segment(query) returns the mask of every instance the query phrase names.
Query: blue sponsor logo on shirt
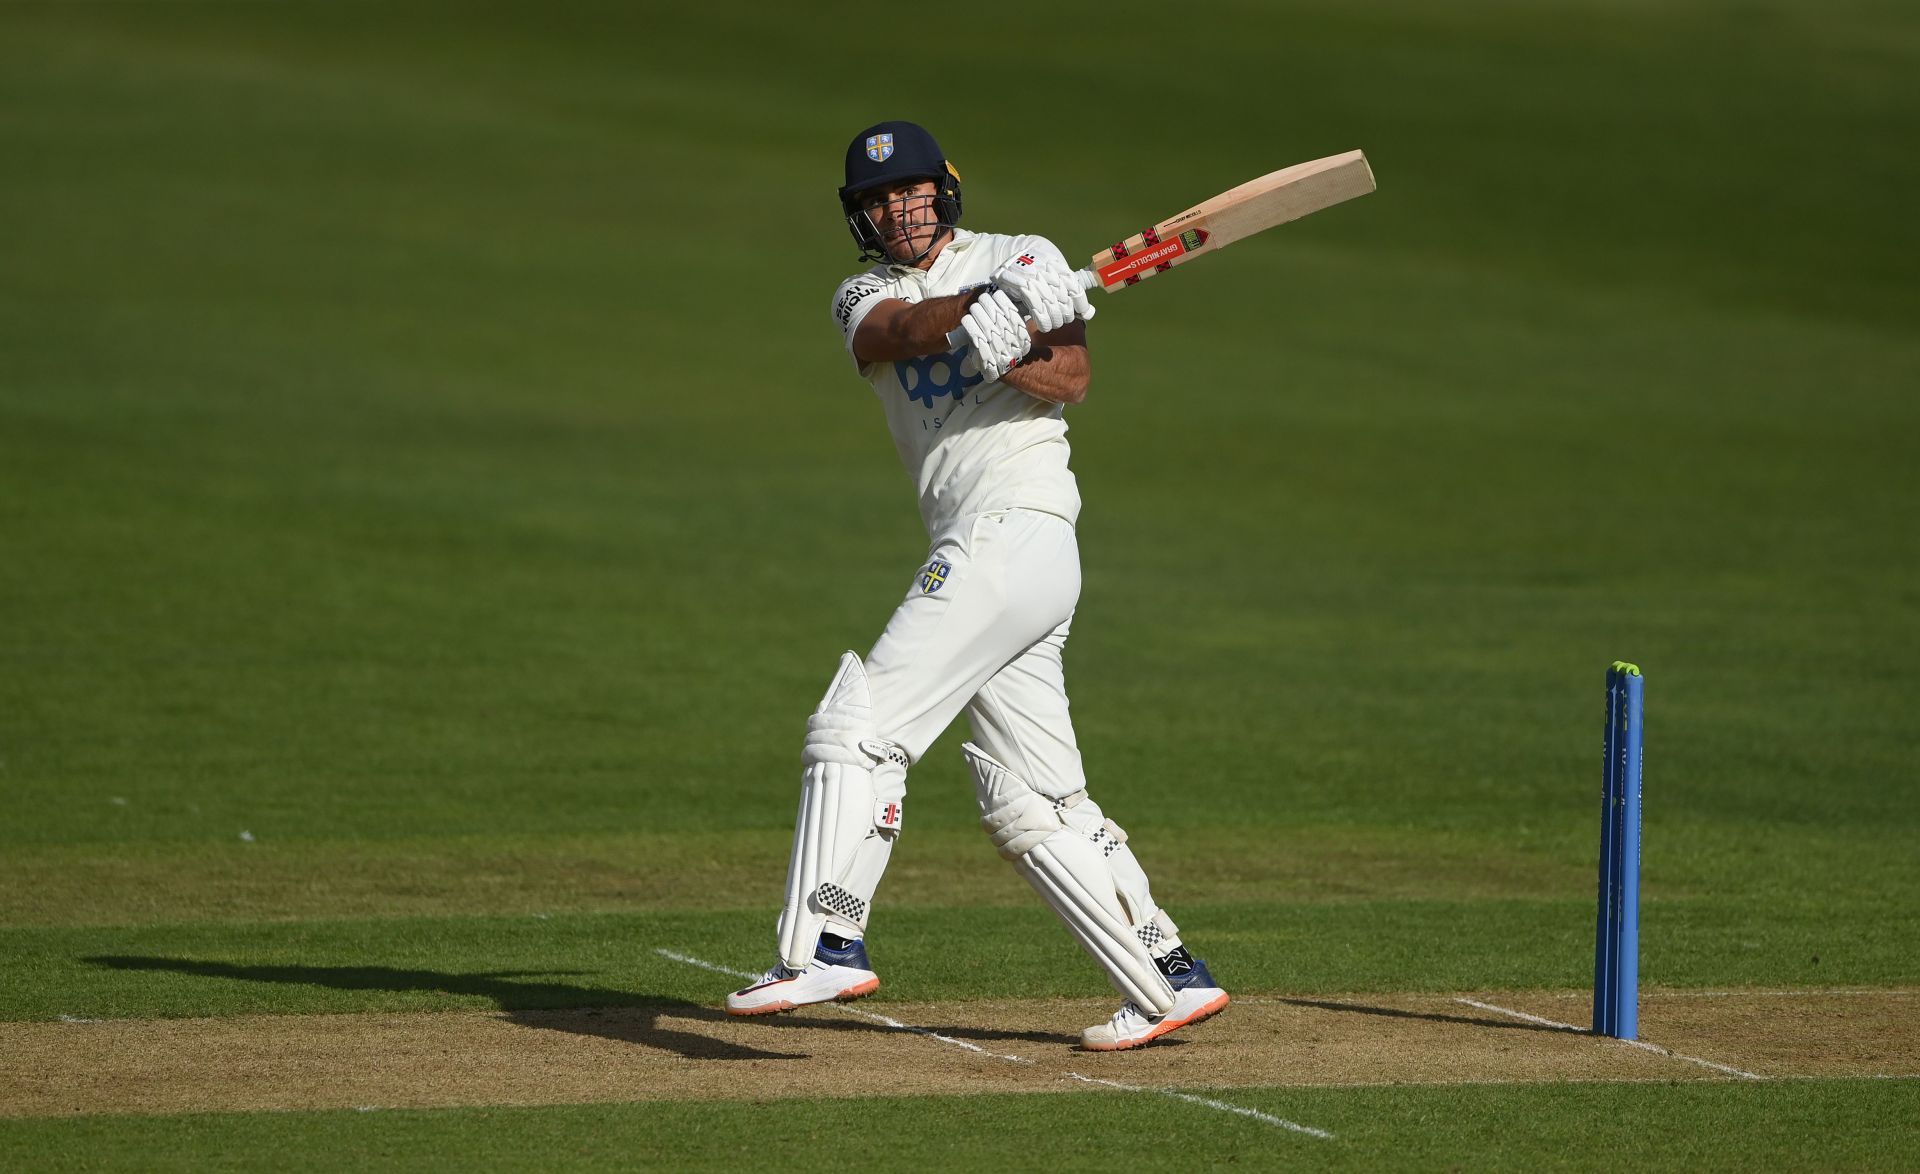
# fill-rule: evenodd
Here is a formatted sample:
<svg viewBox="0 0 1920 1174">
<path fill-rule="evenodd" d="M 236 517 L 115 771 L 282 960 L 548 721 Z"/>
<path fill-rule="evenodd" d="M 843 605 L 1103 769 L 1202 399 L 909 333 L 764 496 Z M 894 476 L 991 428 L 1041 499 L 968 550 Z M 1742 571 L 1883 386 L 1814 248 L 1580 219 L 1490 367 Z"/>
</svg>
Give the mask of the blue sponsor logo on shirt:
<svg viewBox="0 0 1920 1174">
<path fill-rule="evenodd" d="M 908 397 L 921 402 L 931 410 L 938 399 L 950 396 L 957 400 L 969 389 L 985 381 L 982 374 L 962 375 L 962 361 L 970 353 L 971 347 L 962 347 L 957 351 L 895 361 L 894 366 L 897 380 Z"/>
</svg>

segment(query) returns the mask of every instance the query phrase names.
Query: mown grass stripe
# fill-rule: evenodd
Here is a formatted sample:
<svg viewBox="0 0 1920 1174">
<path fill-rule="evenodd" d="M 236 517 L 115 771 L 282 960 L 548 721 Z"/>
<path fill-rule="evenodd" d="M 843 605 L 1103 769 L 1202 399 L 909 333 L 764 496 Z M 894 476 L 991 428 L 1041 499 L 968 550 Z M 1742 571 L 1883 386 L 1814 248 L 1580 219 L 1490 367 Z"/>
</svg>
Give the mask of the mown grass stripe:
<svg viewBox="0 0 1920 1174">
<path fill-rule="evenodd" d="M 1067 1073 L 1068 1078 L 1131 1092 L 1154 1092 L 1176 1099 L 1256 1119 L 1271 1125 L 1326 1140 L 1335 1140 L 1335 1135 L 1329 1132 L 1294 1122 L 1257 1110 L 1169 1089 L 1136 1086 L 1104 1079 L 1088 1077 L 1078 1073 Z"/>
</svg>

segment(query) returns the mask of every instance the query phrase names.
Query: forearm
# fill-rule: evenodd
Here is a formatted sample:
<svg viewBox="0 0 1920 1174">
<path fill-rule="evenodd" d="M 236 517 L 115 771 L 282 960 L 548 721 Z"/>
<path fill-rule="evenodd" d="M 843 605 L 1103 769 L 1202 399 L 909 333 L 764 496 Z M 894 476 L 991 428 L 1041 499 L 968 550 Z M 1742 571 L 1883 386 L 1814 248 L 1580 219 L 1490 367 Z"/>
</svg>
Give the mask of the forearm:
<svg viewBox="0 0 1920 1174">
<path fill-rule="evenodd" d="M 928 299 L 917 303 L 896 302 L 876 309 L 860 327 L 855 340 L 855 357 L 866 363 L 890 361 L 943 353 L 950 349 L 946 335 L 959 325 L 978 294 L 968 293 Z"/>
<path fill-rule="evenodd" d="M 1038 399 L 1065 404 L 1083 403 L 1090 384 L 1090 360 L 1085 345 L 1053 344 L 1037 343 L 1019 365 L 1002 376 L 1002 382 Z"/>
</svg>

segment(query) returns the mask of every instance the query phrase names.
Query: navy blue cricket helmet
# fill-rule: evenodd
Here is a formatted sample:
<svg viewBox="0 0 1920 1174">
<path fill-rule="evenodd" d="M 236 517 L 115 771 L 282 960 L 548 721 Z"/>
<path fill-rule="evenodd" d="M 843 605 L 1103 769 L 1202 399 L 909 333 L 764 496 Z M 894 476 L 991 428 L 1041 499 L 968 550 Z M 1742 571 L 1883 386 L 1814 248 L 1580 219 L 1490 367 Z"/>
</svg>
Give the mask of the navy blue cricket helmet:
<svg viewBox="0 0 1920 1174">
<path fill-rule="evenodd" d="M 848 146 L 845 164 L 845 184 L 838 190 L 844 215 L 864 261 L 889 260 L 877 230 L 858 201 L 862 192 L 907 180 L 928 180 L 935 183 L 934 208 L 937 225 L 949 232 L 958 225 L 961 213 L 961 178 L 930 133 L 915 123 L 897 120 L 878 123 L 857 134 Z M 938 242 L 941 234 L 936 233 L 933 244 Z"/>
</svg>

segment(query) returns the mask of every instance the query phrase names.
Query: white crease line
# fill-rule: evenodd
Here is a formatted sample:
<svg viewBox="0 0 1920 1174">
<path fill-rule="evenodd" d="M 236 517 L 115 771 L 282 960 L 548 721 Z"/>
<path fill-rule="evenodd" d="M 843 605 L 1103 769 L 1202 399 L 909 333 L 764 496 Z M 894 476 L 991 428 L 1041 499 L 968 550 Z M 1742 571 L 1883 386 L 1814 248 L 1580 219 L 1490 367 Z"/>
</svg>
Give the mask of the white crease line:
<svg viewBox="0 0 1920 1174">
<path fill-rule="evenodd" d="M 931 1030 L 902 1023 L 889 1017 L 859 1008 L 842 1005 L 838 1009 L 870 1020 L 894 1029 L 908 1032 L 975 1052 L 993 1058 L 1018 1064 L 1033 1064 L 1032 1060 L 1015 1055 L 995 1053 L 975 1044 L 940 1034 Z"/>
<path fill-rule="evenodd" d="M 1335 1138 L 1331 1133 L 1285 1120 L 1260 1111 L 1165 1088 L 1147 1088 L 1087 1077 L 1077 1073 L 1068 1073 L 1063 1077 L 1135 1092 L 1151 1092 L 1218 1110 L 1250 1117 L 1278 1127 L 1329 1140 Z M 824 1004 L 827 1009 L 837 1009 L 889 1027 L 962 1048 L 991 1058 L 1030 1066 L 1035 1061 L 1015 1055 L 996 1053 L 971 1043 L 898 1021 L 886 1016 L 843 1004 Z M 662 948 L 656 948 L 655 953 L 668 959 L 710 971 L 744 979 L 758 978 L 756 974 L 730 968 Z"/>
<path fill-rule="evenodd" d="M 1130 1092 L 1152 1092 L 1218 1110 L 1249 1117 L 1277 1127 L 1326 1140 L 1335 1140 L 1335 1135 L 1329 1132 L 1294 1122 L 1253 1109 L 1169 1089 L 1130 1085 L 1115 1081 L 1089 1077 L 1076 1072 L 1067 1072 L 1067 1078 Z"/>
<path fill-rule="evenodd" d="M 1759 1081 L 1769 1079 L 1760 1075 L 1702 1058 L 1676 1052 L 1648 1041 L 1615 1039 L 1615 1042 L 1649 1051 L 1659 1055 L 1715 1070 L 1745 1079 Z M 1459 1003 L 1551 1028 L 1581 1034 L 1591 1034 L 1584 1029 L 1571 1024 L 1562 1023 L 1523 1012 L 1463 997 L 1453 1000 Z"/>
<path fill-rule="evenodd" d="M 1542 1026 L 1579 1034 L 1588 1034 L 1585 1029 L 1569 1024 L 1463 997 L 1456 997 L 1453 1001 L 1480 1009 L 1494 1012 Z"/>
<path fill-rule="evenodd" d="M 681 954 L 662 948 L 655 948 L 655 953 L 666 958 L 713 972 L 750 980 L 760 976 L 750 972 L 737 970 Z"/>
</svg>

